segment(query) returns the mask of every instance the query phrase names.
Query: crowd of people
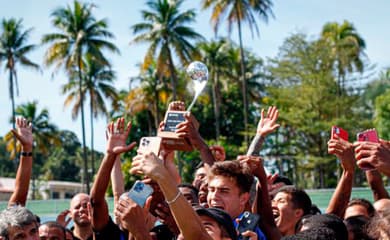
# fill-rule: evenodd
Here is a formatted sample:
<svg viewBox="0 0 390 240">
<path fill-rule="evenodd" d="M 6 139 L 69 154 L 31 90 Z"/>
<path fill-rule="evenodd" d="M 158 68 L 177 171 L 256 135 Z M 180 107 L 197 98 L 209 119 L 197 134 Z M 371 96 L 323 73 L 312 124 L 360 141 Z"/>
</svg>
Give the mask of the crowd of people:
<svg viewBox="0 0 390 240">
<path fill-rule="evenodd" d="M 382 174 L 390 177 L 390 142 L 381 139 L 378 143 L 364 141 L 351 143 L 335 135 L 328 141 L 328 152 L 340 159 L 342 174 L 325 213 L 321 213 L 304 190 L 298 188 L 286 177 L 266 174 L 263 164 L 263 160 L 259 153 L 265 138 L 279 127 L 277 121 L 279 113 L 277 107 L 269 107 L 267 112 L 262 110 L 256 133 L 247 151 L 233 160 L 226 160 L 224 149 L 218 146 L 208 146 L 199 134 L 193 116 L 186 112 L 185 121 L 176 125 L 176 135 L 186 138 L 194 149 L 200 152 L 201 162 L 198 166 L 192 183 L 182 183 L 177 167 L 174 163 L 174 151 L 161 145 L 158 153 L 151 151 L 137 151 L 137 155 L 133 158 L 130 174 L 142 176 L 141 183 L 152 188 L 153 192 L 142 205 L 125 190 L 120 155 L 134 148 L 136 143 L 127 144 L 128 136 L 131 130 L 131 124 L 120 118 L 108 124 L 106 131 L 107 143 L 104 157 L 97 173 L 90 193 L 79 193 L 71 199 L 69 208 L 60 213 L 55 221 L 40 223 L 40 218 L 25 207 L 27 198 L 33 162 L 33 139 L 31 123 L 19 116 L 16 120 L 17 129 L 11 129 L 21 146 L 20 160 L 16 176 L 15 189 L 9 201 L 9 206 L 0 212 L 0 240 L 40 239 L 45 240 L 134 239 L 139 240 L 164 239 L 228 240 L 247 239 L 253 240 L 262 239 L 338 239 L 342 240 L 355 239 L 390 239 L 390 200 L 382 179 Z M 355 168 L 368 165 L 373 168 L 365 172 L 375 200 L 373 203 L 364 199 L 350 199 L 351 195 Z M 112 187 L 114 198 L 114 212 L 110 213 L 105 197 L 110 182 Z M 184 103 L 174 102 L 169 105 L 168 110 L 177 111 L 184 111 Z M 70 219 L 73 221 L 72 227 L 68 228 Z M 162 122 L 160 130 L 165 126 Z"/>
</svg>

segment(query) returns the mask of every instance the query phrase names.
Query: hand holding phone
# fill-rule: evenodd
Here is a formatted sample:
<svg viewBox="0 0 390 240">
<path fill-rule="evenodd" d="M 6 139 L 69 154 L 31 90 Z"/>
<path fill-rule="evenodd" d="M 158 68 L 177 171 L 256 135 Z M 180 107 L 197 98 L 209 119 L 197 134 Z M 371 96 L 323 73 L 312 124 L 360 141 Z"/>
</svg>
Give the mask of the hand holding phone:
<svg viewBox="0 0 390 240">
<path fill-rule="evenodd" d="M 370 142 L 379 143 L 379 138 L 376 130 L 374 129 L 369 129 L 362 132 L 357 133 L 357 141 L 365 141 Z M 371 170 L 375 169 L 372 165 L 367 163 L 368 164 L 358 164 L 359 168 L 366 171 L 367 170 Z"/>
<path fill-rule="evenodd" d="M 256 214 L 251 213 L 247 211 L 245 211 L 242 216 L 239 222 L 237 228 L 238 233 L 239 231 L 239 235 L 238 239 L 241 240 L 249 240 L 249 238 L 247 237 L 242 236 L 241 233 L 242 233 L 249 230 L 250 231 L 255 231 L 255 230 L 258 225 L 259 219 L 260 221 L 260 216 Z"/>
<path fill-rule="evenodd" d="M 153 188 L 150 186 L 146 184 L 141 181 L 137 180 L 132 187 L 128 193 L 128 197 L 130 198 L 137 204 L 141 207 L 143 207 L 147 199 L 153 192 Z"/>
</svg>

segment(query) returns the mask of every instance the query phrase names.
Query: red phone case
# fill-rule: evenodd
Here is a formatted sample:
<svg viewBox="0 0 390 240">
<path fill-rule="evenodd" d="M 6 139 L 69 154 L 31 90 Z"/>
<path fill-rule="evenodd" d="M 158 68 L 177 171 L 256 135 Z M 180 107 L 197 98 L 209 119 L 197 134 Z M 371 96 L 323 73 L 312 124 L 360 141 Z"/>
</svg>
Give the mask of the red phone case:
<svg viewBox="0 0 390 240">
<path fill-rule="evenodd" d="M 340 137 L 340 138 L 346 141 L 348 141 L 348 132 L 345 130 L 341 128 L 336 126 L 332 126 L 331 137 L 333 139 L 335 134 L 336 135 Z"/>
<path fill-rule="evenodd" d="M 379 142 L 379 138 L 376 130 L 374 129 L 368 129 L 370 130 L 366 130 L 357 134 L 357 140 L 360 141 L 365 141 L 378 143 Z"/>
</svg>

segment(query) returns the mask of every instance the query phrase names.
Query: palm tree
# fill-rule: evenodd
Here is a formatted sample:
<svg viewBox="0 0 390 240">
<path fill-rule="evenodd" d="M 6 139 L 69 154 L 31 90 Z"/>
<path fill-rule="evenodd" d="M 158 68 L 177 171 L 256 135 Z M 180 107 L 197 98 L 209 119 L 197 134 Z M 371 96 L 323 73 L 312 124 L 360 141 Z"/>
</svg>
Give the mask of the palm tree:
<svg viewBox="0 0 390 240">
<path fill-rule="evenodd" d="M 94 174 L 94 127 L 93 120 L 100 115 L 102 115 L 109 119 L 109 114 L 105 99 L 107 99 L 114 103 L 118 97 L 116 90 L 113 84 L 115 77 L 115 73 L 111 68 L 96 61 L 89 53 L 85 59 L 85 64 L 83 70 L 83 81 L 82 92 L 83 98 L 87 95 L 89 96 L 90 104 L 91 143 L 91 159 L 92 177 Z M 65 101 L 65 106 L 69 106 L 74 101 L 74 105 L 72 109 L 72 119 L 77 119 L 79 111 L 81 107 L 81 99 L 78 85 L 78 81 L 72 80 L 62 86 L 62 94 L 69 94 Z M 73 79 L 77 78 L 77 72 L 72 72 L 75 75 Z"/>
<path fill-rule="evenodd" d="M 119 51 L 114 44 L 107 40 L 113 38 L 112 33 L 108 31 L 107 21 L 104 19 L 100 20 L 96 20 L 92 13 L 92 9 L 95 5 L 81 3 L 74 0 L 73 7 L 69 6 L 59 8 L 52 13 L 52 25 L 59 30 L 59 32 L 43 35 L 42 43 L 48 43 L 52 44 L 46 52 L 45 61 L 46 65 L 56 65 L 56 70 L 62 67 L 71 75 L 72 70 L 78 72 L 78 81 L 79 89 L 81 118 L 83 150 L 84 174 L 83 180 L 86 187 L 86 191 L 89 192 L 89 179 L 88 174 L 87 154 L 85 136 L 84 109 L 84 98 L 82 90 L 83 82 L 82 72 L 85 65 L 83 58 L 87 53 L 91 54 L 95 60 L 102 64 L 109 65 L 109 62 L 102 52 L 103 48 L 119 54 Z"/>
<path fill-rule="evenodd" d="M 17 72 L 16 67 L 18 63 L 22 66 L 26 67 L 30 67 L 34 69 L 39 69 L 38 65 L 30 60 L 26 55 L 36 48 L 36 45 L 31 44 L 27 44 L 28 39 L 32 29 L 23 30 L 22 20 L 17 20 L 13 18 L 9 19 L 3 19 L 2 22 L 0 31 L 0 65 L 3 60 L 5 63 L 5 68 L 9 73 L 9 92 L 11 101 L 12 111 L 12 126 L 15 130 L 15 89 L 18 96 L 18 89 Z M 17 152 L 13 152 L 13 156 L 15 156 Z M 16 149 L 16 146 L 13 147 Z"/>
<path fill-rule="evenodd" d="M 220 104 L 221 99 L 220 86 L 220 77 L 223 71 L 227 69 L 228 62 L 228 58 L 225 52 L 226 48 L 228 44 L 224 38 L 218 41 L 206 42 L 202 42 L 197 45 L 200 50 L 203 62 L 209 67 L 210 71 L 211 85 L 214 110 L 216 137 L 217 142 L 219 141 L 220 133 L 220 108 L 221 102 Z"/>
<path fill-rule="evenodd" d="M 22 116 L 32 123 L 32 128 L 34 143 L 34 148 L 39 150 L 34 152 L 34 169 L 32 178 L 33 178 L 32 185 L 33 183 L 33 194 L 32 198 L 35 199 L 36 182 L 35 181 L 39 174 L 41 168 L 44 163 L 43 159 L 48 155 L 53 146 L 60 146 L 60 139 L 58 135 L 58 130 L 56 126 L 49 121 L 49 113 L 47 109 L 40 110 L 39 112 L 37 104 L 38 105 L 37 101 L 36 101 L 23 104 L 17 107 L 15 111 L 18 115 Z M 16 144 L 11 131 L 5 137 L 7 144 L 7 150 L 11 153 L 11 157 L 14 157 L 12 153 L 17 152 L 14 150 L 20 151 L 21 147 L 17 142 Z M 16 146 L 16 149 L 13 147 Z"/>
<path fill-rule="evenodd" d="M 360 72 L 364 72 L 364 62 L 362 57 L 364 56 L 364 50 L 366 46 L 364 39 L 358 33 L 352 23 L 345 21 L 341 25 L 336 22 L 331 22 L 324 25 L 321 35 L 321 39 L 330 45 L 331 49 L 331 55 L 333 59 L 333 68 L 337 70 L 338 91 L 338 95 L 342 95 L 342 89 L 344 88 L 345 78 L 347 73 L 356 71 Z"/>
<path fill-rule="evenodd" d="M 257 25 L 256 16 L 267 22 L 270 15 L 273 16 L 272 9 L 272 0 L 222 0 L 224 1 L 216 0 L 202 0 L 203 9 L 212 8 L 212 12 L 211 21 L 213 25 L 214 31 L 217 34 L 220 23 L 227 16 L 228 31 L 230 35 L 234 23 L 237 23 L 239 42 L 240 46 L 241 64 L 242 92 L 244 111 L 245 139 L 247 145 L 249 140 L 248 135 L 248 111 L 247 88 L 247 82 L 245 74 L 246 70 L 245 62 L 244 49 L 242 41 L 242 24 L 245 20 L 250 28 L 252 35 L 254 30 L 259 34 L 259 30 Z"/>
<path fill-rule="evenodd" d="M 146 4 L 150 10 L 142 10 L 142 16 L 145 21 L 134 25 L 131 28 L 134 34 L 138 34 L 131 42 L 136 43 L 146 42 L 150 44 L 144 59 L 143 68 L 145 71 L 156 58 L 156 66 L 159 77 L 164 76 L 171 78 L 171 84 L 173 100 L 176 100 L 177 94 L 177 76 L 175 70 L 172 50 L 183 65 L 188 64 L 193 57 L 197 55 L 197 49 L 192 45 L 190 41 L 203 40 L 202 36 L 194 31 L 192 28 L 186 25 L 194 22 L 196 14 L 193 9 L 181 12 L 180 7 L 184 0 L 150 0 Z"/>
</svg>

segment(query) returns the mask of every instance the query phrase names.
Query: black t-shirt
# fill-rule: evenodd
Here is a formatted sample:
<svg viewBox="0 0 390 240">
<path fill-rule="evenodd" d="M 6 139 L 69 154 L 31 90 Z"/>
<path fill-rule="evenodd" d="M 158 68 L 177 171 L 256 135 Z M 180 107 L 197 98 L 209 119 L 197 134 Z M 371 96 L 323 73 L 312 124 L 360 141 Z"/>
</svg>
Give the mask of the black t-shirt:
<svg viewBox="0 0 390 240">
<path fill-rule="evenodd" d="M 93 240 L 93 234 L 91 234 L 88 238 L 87 240 Z M 80 239 L 75 236 L 73 236 L 73 240 L 82 240 Z M 74 231 L 74 226 L 70 229 L 72 232 L 73 234 Z"/>
<path fill-rule="evenodd" d="M 111 217 L 110 216 L 109 221 L 105 227 L 100 231 L 95 231 L 94 229 L 95 240 L 127 240 L 128 238 L 128 233 L 123 231 L 112 221 Z"/>
</svg>

